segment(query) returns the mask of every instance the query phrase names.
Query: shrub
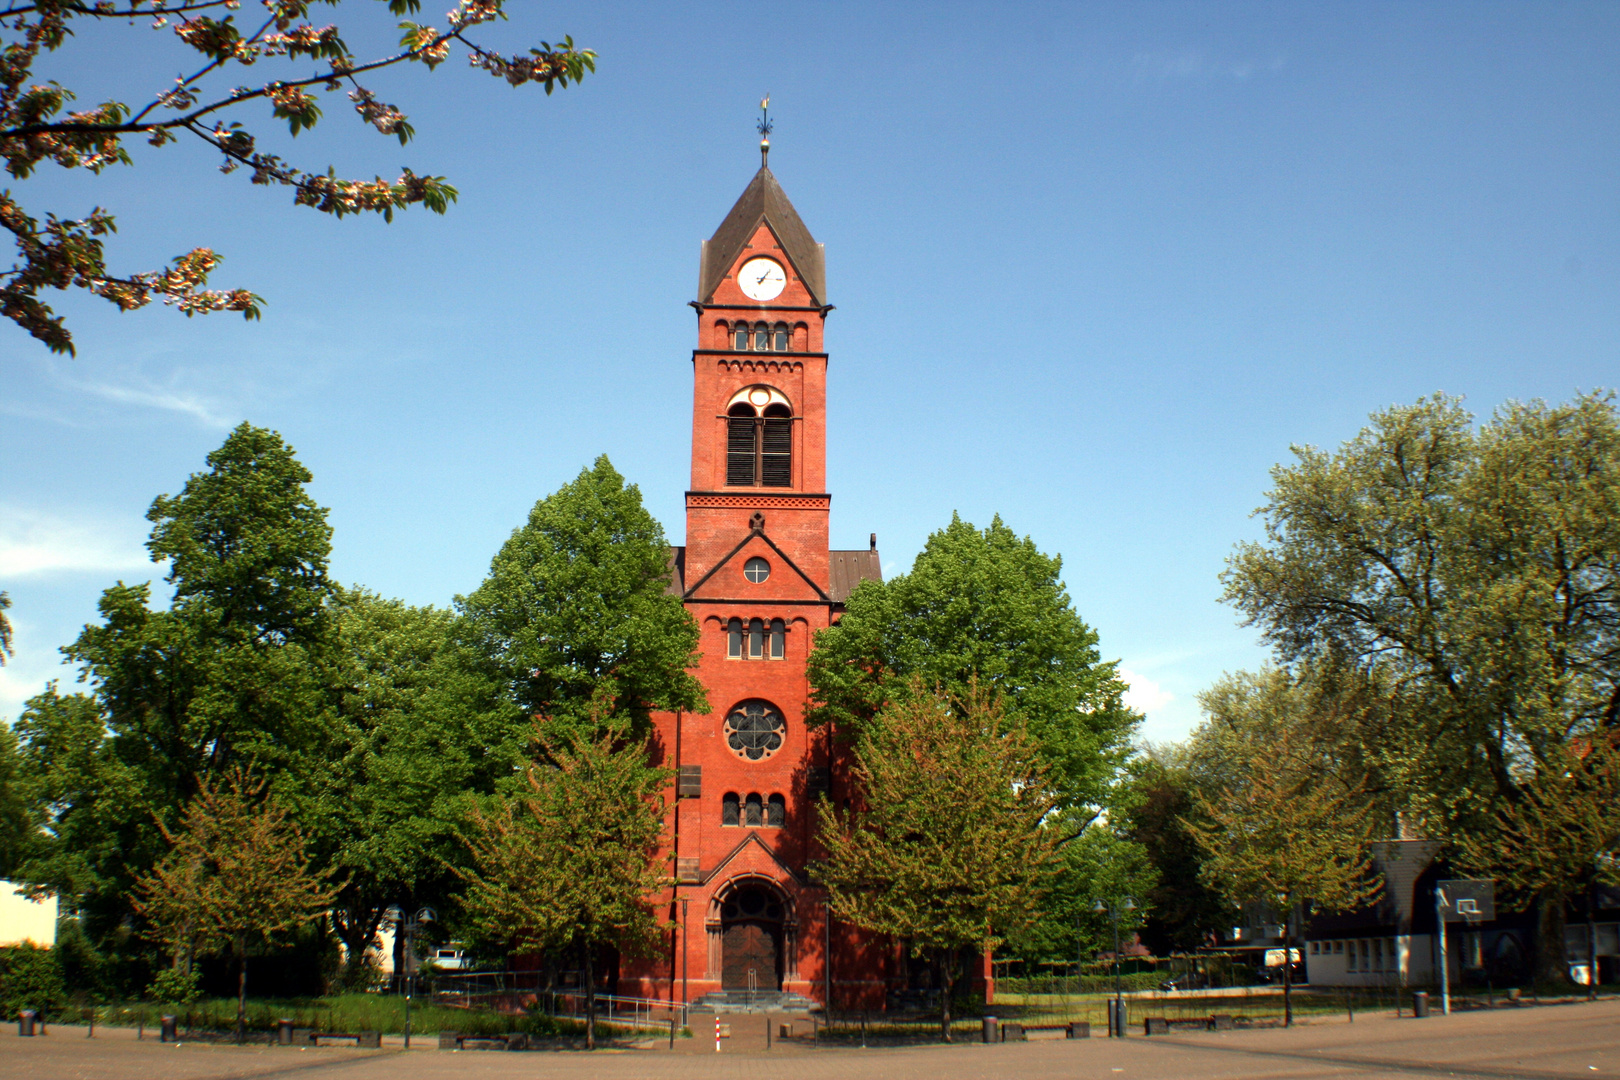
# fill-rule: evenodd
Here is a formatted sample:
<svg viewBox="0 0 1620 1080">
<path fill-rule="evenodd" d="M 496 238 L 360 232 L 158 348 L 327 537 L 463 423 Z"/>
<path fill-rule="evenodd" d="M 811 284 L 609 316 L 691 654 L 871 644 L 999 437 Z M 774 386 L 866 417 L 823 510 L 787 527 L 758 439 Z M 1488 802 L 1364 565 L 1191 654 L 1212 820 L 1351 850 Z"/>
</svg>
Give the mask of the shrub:
<svg viewBox="0 0 1620 1080">
<path fill-rule="evenodd" d="M 26 944 L 19 946 L 0 949 L 0 1019 L 15 1020 L 22 1009 L 33 1009 L 44 1019 L 55 1019 L 66 1008 L 67 996 L 58 959 L 52 950 Z"/>
</svg>

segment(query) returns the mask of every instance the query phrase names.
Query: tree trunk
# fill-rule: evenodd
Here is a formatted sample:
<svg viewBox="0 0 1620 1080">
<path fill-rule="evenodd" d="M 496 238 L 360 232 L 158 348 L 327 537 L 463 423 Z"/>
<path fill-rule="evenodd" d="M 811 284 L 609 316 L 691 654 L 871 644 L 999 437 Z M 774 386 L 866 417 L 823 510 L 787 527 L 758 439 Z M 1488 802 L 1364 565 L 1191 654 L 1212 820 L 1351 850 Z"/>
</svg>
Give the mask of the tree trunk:
<svg viewBox="0 0 1620 1080">
<path fill-rule="evenodd" d="M 955 978 L 955 959 L 954 954 L 942 949 L 938 954 L 936 961 L 941 992 L 941 1010 L 942 1040 L 947 1043 L 952 1042 L 951 1027 L 951 1008 Z"/>
<path fill-rule="evenodd" d="M 1287 933 L 1284 939 L 1283 985 L 1284 995 L 1285 1027 L 1292 1025 L 1291 995 L 1291 933 Z"/>
<path fill-rule="evenodd" d="M 246 955 L 245 940 L 239 938 L 237 942 L 238 989 L 236 1031 L 236 1035 L 238 1044 L 245 1042 L 245 997 L 246 975 Z"/>
<path fill-rule="evenodd" d="M 582 948 L 582 964 L 586 995 L 586 1024 L 587 1050 L 594 1050 L 596 1046 L 594 968 L 591 943 L 587 941 Z"/>
<path fill-rule="evenodd" d="M 382 908 L 368 908 L 363 915 L 357 918 L 333 917 L 333 928 L 345 947 L 345 962 L 339 981 L 344 988 L 358 988 L 358 976 L 366 970 L 366 956 L 376 937 L 377 930 L 381 923 Z"/>
<path fill-rule="evenodd" d="M 1537 899 L 1537 929 L 1535 979 L 1537 983 L 1551 985 L 1567 985 L 1571 983 L 1564 940 L 1566 898 L 1562 892 L 1543 892 Z"/>
</svg>

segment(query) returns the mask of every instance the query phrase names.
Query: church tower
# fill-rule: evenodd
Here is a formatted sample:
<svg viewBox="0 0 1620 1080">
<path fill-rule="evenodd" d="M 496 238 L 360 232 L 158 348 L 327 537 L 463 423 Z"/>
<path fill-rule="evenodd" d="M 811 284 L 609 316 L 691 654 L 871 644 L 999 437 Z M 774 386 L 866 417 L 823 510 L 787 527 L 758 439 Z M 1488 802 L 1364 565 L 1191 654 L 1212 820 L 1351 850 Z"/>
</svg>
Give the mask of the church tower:
<svg viewBox="0 0 1620 1080">
<path fill-rule="evenodd" d="M 806 663 L 815 633 L 836 621 L 844 600 L 860 580 L 881 577 L 875 535 L 865 550 L 831 551 L 826 476 L 827 295 L 824 254 L 768 167 L 763 164 L 701 252 L 696 309 L 690 488 L 686 494 L 686 544 L 672 553 L 672 585 L 701 629 L 698 675 L 708 691 L 710 715 L 664 714 L 654 717 L 664 761 L 679 773 L 670 795 L 668 833 L 674 881 L 665 900 L 673 927 L 667 957 L 621 962 L 619 992 L 695 1002 L 707 995 L 780 992 L 823 1001 L 828 987 L 827 947 L 845 951 L 829 932 L 824 893 L 808 879 L 816 797 L 835 789 L 829 733 L 805 728 Z M 848 1000 L 852 971 L 838 974 L 840 1005 Z M 881 999 L 882 973 L 870 979 Z"/>
</svg>

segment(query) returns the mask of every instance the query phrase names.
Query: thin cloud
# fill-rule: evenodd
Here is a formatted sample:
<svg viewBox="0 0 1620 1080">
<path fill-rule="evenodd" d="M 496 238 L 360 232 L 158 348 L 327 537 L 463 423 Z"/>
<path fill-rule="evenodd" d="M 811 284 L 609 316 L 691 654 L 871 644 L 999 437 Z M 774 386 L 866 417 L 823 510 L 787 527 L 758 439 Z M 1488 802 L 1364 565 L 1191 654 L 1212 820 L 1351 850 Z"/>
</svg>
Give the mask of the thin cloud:
<svg viewBox="0 0 1620 1080">
<path fill-rule="evenodd" d="M 116 573 L 152 567 L 152 563 L 141 542 L 142 529 L 127 522 L 75 521 L 12 505 L 0 505 L 0 578 L 16 578 L 61 573 Z"/>
<path fill-rule="evenodd" d="M 114 402 L 172 411 L 191 416 L 209 426 L 222 429 L 231 426 L 232 421 L 216 404 L 198 394 L 158 389 L 147 389 L 104 383 L 65 381 L 66 386 Z"/>
<path fill-rule="evenodd" d="M 1132 56 L 1132 65 L 1139 79 L 1195 79 L 1228 78 L 1240 81 L 1246 80 L 1258 72 L 1275 71 L 1284 66 L 1286 60 L 1279 54 L 1262 64 L 1251 60 L 1227 61 L 1212 59 L 1203 49 L 1189 48 L 1184 50 L 1140 52 Z"/>
</svg>

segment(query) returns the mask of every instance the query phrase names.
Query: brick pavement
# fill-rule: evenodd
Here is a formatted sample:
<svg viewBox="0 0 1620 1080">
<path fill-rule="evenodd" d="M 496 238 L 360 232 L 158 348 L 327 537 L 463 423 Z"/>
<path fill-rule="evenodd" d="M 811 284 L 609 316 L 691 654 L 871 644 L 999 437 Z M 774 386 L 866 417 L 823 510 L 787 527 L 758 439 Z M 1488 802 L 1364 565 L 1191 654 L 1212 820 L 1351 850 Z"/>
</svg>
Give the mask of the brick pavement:
<svg viewBox="0 0 1620 1080">
<path fill-rule="evenodd" d="M 133 1032 L 106 1028 L 87 1040 L 82 1028 L 54 1027 L 48 1038 L 20 1039 L 13 1024 L 0 1031 L 0 1080 L 492 1080 L 550 1078 L 709 1080 L 1011 1080 L 1031 1077 L 1094 1078 L 1098 1080 L 1328 1080 L 1375 1077 L 1477 1080 L 1567 1080 L 1578 1077 L 1620 1077 L 1620 999 L 1593 1003 L 1499 1010 L 1417 1020 L 1360 1014 L 1352 1025 L 1341 1019 L 1279 1029 L 981 1046 L 976 1044 L 873 1049 L 785 1047 L 763 1050 L 763 1016 L 739 1018 L 759 1026 L 759 1047 L 750 1049 L 740 1040 L 713 1054 L 712 1026 L 704 1053 L 694 1038 L 677 1054 L 658 1048 L 596 1052 L 445 1052 L 429 1049 L 365 1051 L 136 1042 Z"/>
</svg>

